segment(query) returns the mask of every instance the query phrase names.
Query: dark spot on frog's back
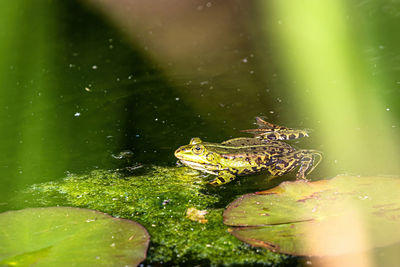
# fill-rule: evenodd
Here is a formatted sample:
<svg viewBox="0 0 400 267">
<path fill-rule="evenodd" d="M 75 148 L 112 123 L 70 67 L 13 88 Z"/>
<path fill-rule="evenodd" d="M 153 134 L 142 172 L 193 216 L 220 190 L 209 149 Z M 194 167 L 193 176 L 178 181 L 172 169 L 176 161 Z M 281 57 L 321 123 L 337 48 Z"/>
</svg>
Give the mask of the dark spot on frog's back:
<svg viewBox="0 0 400 267">
<path fill-rule="evenodd" d="M 296 135 L 295 134 L 291 134 L 289 137 L 289 139 L 295 139 L 296 137 Z"/>
<path fill-rule="evenodd" d="M 299 133 L 298 137 L 301 138 L 305 136 L 303 133 Z"/>
<path fill-rule="evenodd" d="M 281 164 L 285 165 L 283 166 L 286 167 L 290 164 L 288 162 L 283 160 L 280 160 L 276 163 Z"/>
<path fill-rule="evenodd" d="M 261 157 L 256 157 L 258 158 L 254 161 L 258 164 L 256 165 L 260 165 L 263 164 L 263 159 L 262 161 Z"/>
</svg>

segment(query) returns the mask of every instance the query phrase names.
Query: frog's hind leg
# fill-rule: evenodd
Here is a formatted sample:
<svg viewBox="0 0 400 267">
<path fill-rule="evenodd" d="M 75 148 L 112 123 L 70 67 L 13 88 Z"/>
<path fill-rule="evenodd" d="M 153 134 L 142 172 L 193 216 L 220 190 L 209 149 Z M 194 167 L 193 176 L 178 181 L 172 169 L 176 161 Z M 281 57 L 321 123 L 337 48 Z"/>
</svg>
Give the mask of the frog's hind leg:
<svg viewBox="0 0 400 267">
<path fill-rule="evenodd" d="M 297 179 L 306 179 L 306 175 L 307 175 L 313 171 L 318 165 L 321 162 L 322 158 L 322 153 L 318 151 L 314 150 L 301 150 L 297 152 L 299 152 L 299 156 L 301 157 L 300 162 L 300 167 L 296 175 Z M 314 160 L 318 157 L 317 161 Z"/>
<path fill-rule="evenodd" d="M 271 123 L 265 121 L 259 117 L 255 117 L 259 128 L 257 129 L 242 130 L 242 132 L 246 132 L 254 134 L 258 138 L 269 140 L 290 140 L 308 136 L 308 132 L 305 130 L 288 128 L 283 126 L 275 125 Z"/>
<path fill-rule="evenodd" d="M 322 153 L 318 151 L 314 150 L 299 150 L 288 154 L 285 158 L 282 158 L 276 161 L 276 163 L 270 168 L 269 172 L 274 176 L 281 176 L 291 171 L 297 167 L 300 166 L 296 176 L 297 179 L 306 179 L 306 175 L 312 172 L 322 159 Z M 319 158 L 314 164 L 314 162 L 317 157 Z"/>
<path fill-rule="evenodd" d="M 281 176 L 291 171 L 299 165 L 300 161 L 300 159 L 294 158 L 292 154 L 288 154 L 290 155 L 286 158 L 283 158 L 276 161 L 269 169 L 270 174 L 273 176 Z"/>
</svg>

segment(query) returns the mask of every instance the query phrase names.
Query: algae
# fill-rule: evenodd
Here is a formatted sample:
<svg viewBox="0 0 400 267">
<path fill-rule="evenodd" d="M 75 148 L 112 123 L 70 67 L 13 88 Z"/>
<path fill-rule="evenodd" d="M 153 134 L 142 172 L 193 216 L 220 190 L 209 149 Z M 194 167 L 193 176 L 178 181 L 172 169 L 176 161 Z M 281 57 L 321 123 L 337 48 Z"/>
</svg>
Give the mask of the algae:
<svg viewBox="0 0 400 267">
<path fill-rule="evenodd" d="M 197 171 L 187 168 L 147 166 L 130 171 L 125 169 L 116 171 L 98 170 L 82 175 L 69 174 L 66 178 L 59 182 L 52 182 L 36 184 L 24 192 L 33 195 L 36 203 L 30 204 L 44 206 L 59 205 L 90 208 L 107 213 L 115 217 L 131 219 L 137 221 L 147 229 L 151 237 L 151 241 L 148 253 L 147 264 L 157 264 L 180 265 L 185 263 L 205 265 L 238 265 L 242 264 L 275 265 L 287 262 L 289 258 L 284 255 L 273 253 L 265 249 L 254 248 L 238 240 L 227 232 L 227 228 L 223 223 L 222 213 L 224 207 L 217 203 L 223 200 L 223 195 L 218 194 L 218 189 L 211 188 L 204 179 Z M 190 220 L 187 216 L 187 210 L 191 208 L 205 212 L 206 223 Z"/>
</svg>

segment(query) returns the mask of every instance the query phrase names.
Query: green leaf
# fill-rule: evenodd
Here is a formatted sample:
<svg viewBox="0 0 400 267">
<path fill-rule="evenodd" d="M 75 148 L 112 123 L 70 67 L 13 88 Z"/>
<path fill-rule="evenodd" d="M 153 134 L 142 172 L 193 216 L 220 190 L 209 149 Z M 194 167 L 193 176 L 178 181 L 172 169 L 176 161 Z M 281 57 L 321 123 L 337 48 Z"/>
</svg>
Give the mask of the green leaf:
<svg viewBox="0 0 400 267">
<path fill-rule="evenodd" d="M 228 230 L 237 238 L 254 246 L 266 247 L 272 250 L 288 254 L 314 256 L 335 255 L 363 251 L 400 242 L 400 179 L 379 177 L 368 177 L 338 176 L 333 179 L 307 183 L 303 181 L 285 182 L 270 190 L 242 196 L 230 204 L 224 212 L 224 223 L 232 227 Z"/>
<path fill-rule="evenodd" d="M 106 214 L 91 210 L 85 209 L 65 207 L 52 207 L 48 208 L 32 208 L 15 211 L 9 211 L 0 214 L 0 266 L 29 266 L 34 264 L 38 266 L 136 266 L 145 258 L 149 240 L 149 236 L 146 230 L 138 223 L 128 220 L 114 218 Z"/>
</svg>

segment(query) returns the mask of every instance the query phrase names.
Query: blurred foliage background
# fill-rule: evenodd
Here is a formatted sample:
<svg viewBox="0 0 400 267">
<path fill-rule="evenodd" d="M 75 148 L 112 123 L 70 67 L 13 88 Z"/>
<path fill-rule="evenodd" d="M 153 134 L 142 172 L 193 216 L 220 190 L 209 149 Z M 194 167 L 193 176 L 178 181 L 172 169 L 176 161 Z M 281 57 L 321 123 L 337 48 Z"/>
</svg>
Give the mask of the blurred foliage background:
<svg viewBox="0 0 400 267">
<path fill-rule="evenodd" d="M 326 178 L 341 173 L 365 175 L 399 175 L 400 61 L 400 2 L 391 0 L 345 1 L 223 1 L 167 1 L 91 0 L 53 1 L 49 0 L 27 1 L 18 0 L 0 2 L 0 111 L 1 138 L 0 171 L 1 203 L 6 203 L 16 190 L 34 183 L 59 179 L 69 172 L 85 172 L 98 168 L 114 168 L 128 164 L 113 157 L 122 151 L 132 151 L 132 162 L 172 166 L 175 161 L 172 151 L 195 136 L 217 142 L 242 135 L 239 130 L 253 127 L 254 116 L 263 116 L 270 122 L 286 126 L 312 129 L 311 138 L 292 142 L 295 146 L 322 150 L 325 156 L 323 163 L 313 174 L 312 178 Z"/>
</svg>

